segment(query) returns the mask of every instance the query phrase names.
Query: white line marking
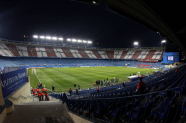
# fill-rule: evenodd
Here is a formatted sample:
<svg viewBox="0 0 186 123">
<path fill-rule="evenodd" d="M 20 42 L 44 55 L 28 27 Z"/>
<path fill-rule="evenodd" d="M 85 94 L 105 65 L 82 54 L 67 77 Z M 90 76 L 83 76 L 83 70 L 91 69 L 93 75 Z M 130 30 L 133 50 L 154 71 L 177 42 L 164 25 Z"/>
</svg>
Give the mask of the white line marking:
<svg viewBox="0 0 186 123">
<path fill-rule="evenodd" d="M 35 74 L 40 83 L 41 83 L 41 82 L 38 76 L 36 75 L 38 74 Z"/>
</svg>

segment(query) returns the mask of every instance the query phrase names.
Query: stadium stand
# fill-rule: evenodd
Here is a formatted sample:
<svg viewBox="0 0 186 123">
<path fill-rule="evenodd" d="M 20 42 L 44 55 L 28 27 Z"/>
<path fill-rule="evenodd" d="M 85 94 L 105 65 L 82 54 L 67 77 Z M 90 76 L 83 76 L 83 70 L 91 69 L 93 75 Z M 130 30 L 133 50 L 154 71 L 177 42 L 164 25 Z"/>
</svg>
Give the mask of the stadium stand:
<svg viewBox="0 0 186 123">
<path fill-rule="evenodd" d="M 91 119 L 95 119 L 101 122 L 141 122 L 139 123 L 148 122 L 168 122 L 175 121 L 182 122 L 184 117 L 180 117 L 178 109 L 180 109 L 185 113 L 185 98 L 182 102 L 182 106 L 181 103 L 182 93 L 186 84 L 185 69 L 186 65 L 181 65 L 183 66 L 178 67 L 179 71 L 177 75 L 174 73 L 175 69 L 170 70 L 163 72 L 160 77 L 157 73 L 145 78 L 144 81 L 146 83 L 146 87 L 145 91 L 147 94 L 140 95 L 136 95 L 136 87 L 138 82 L 128 83 L 125 88 L 121 85 L 116 85 L 108 87 L 103 87 L 98 94 L 96 89 L 92 90 L 85 90 L 80 92 L 80 96 L 70 96 L 65 93 L 61 94 L 52 94 L 56 97 L 62 99 L 64 103 L 66 103 L 69 110 L 80 115 L 87 117 Z M 180 92 L 181 95 L 179 96 Z"/>
<path fill-rule="evenodd" d="M 179 73 L 175 74 L 175 68 L 168 70 L 164 70 L 161 72 L 154 73 L 150 75 L 144 75 L 143 81 L 145 82 L 145 94 L 139 96 L 140 92 L 136 94 L 136 88 L 138 84 L 138 80 L 131 82 L 127 82 L 125 87 L 121 84 L 113 84 L 110 86 L 105 85 L 101 87 L 99 93 L 97 91 L 97 87 L 79 90 L 78 96 L 74 90 L 71 97 L 68 93 L 54 93 L 49 95 L 59 99 L 60 99 L 66 104 L 69 111 L 94 121 L 107 122 L 137 122 L 141 123 L 148 122 L 170 122 L 170 117 L 174 116 L 174 121 L 182 121 L 185 114 L 185 100 L 181 99 L 185 91 L 186 81 L 185 72 L 185 65 L 182 65 L 177 68 Z M 21 68 L 38 67 L 73 67 L 96 66 L 122 66 L 129 67 L 152 68 L 157 68 L 164 67 L 161 63 L 161 61 L 164 49 L 159 47 L 155 48 L 138 48 L 116 49 L 108 49 L 85 47 L 73 47 L 63 46 L 59 47 L 55 45 L 35 44 L 30 43 L 26 44 L 20 43 L 0 41 L 0 52 L 1 56 L 0 63 L 0 68 L 7 72 Z M 180 117 L 179 112 L 183 112 L 183 117 Z M 176 111 L 176 115 L 172 115 L 175 113 Z"/>
<path fill-rule="evenodd" d="M 48 46 L 49 45 L 42 46 L 39 44 L 36 46 L 35 44 L 29 43 L 23 45 L 23 42 L 8 42 L 0 40 L 0 55 L 5 56 L 23 56 L 28 57 L 26 56 L 39 57 L 46 57 L 71 58 L 88 58 L 107 59 L 137 59 L 154 60 L 152 59 L 160 60 L 162 57 L 162 53 L 165 50 L 159 47 L 155 48 L 142 48 L 138 49 L 134 48 L 126 49 L 119 49 L 121 50 L 115 49 L 109 49 L 111 50 L 106 49 L 102 49 L 98 48 L 97 50 L 93 50 L 90 48 L 84 48 L 72 47 L 74 48 L 67 47 L 63 47 L 61 48 L 54 45 Z"/>
</svg>

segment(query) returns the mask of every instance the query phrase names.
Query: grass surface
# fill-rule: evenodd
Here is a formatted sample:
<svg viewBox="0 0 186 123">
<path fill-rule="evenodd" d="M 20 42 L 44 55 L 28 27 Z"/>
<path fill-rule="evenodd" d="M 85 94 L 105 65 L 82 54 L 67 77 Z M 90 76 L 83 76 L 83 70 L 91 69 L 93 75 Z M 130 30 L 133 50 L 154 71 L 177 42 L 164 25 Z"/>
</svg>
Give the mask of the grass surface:
<svg viewBox="0 0 186 123">
<path fill-rule="evenodd" d="M 153 70 L 151 69 L 136 68 L 116 67 L 87 67 L 79 68 L 81 67 L 78 67 L 74 68 L 37 68 L 36 71 L 36 76 L 35 74 L 31 74 L 31 69 L 29 69 L 28 74 L 30 76 L 31 86 L 33 87 L 37 87 L 38 82 L 43 82 L 41 83 L 50 90 L 51 90 L 53 84 L 55 87 L 56 92 L 63 92 L 69 90 L 69 88 L 74 88 L 74 84 L 76 83 L 76 85 L 80 85 L 81 88 L 84 88 L 93 87 L 93 83 L 98 79 L 103 80 L 107 78 L 110 79 L 108 80 L 115 78 L 113 77 L 119 78 L 119 82 L 121 82 L 127 80 L 127 77 L 131 74 L 139 72 L 142 74 L 153 72 Z"/>
</svg>

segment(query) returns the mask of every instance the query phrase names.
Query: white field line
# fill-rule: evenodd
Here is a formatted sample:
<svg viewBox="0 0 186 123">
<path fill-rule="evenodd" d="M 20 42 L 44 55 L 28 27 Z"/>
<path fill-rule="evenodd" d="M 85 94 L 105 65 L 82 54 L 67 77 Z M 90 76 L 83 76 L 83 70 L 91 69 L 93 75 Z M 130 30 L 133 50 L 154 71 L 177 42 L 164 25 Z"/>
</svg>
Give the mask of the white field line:
<svg viewBox="0 0 186 123">
<path fill-rule="evenodd" d="M 41 72 L 47 76 L 41 69 L 40 72 Z"/>
<path fill-rule="evenodd" d="M 36 75 L 38 74 L 35 74 L 40 83 L 41 83 L 41 82 L 38 76 Z"/>
</svg>

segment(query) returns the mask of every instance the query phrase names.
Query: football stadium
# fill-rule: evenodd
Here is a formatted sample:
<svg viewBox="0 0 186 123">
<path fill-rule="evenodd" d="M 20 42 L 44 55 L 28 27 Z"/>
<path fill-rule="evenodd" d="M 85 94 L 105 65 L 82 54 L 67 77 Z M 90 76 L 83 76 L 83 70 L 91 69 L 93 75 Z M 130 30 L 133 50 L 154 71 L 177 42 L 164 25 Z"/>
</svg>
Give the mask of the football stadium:
<svg viewBox="0 0 186 123">
<path fill-rule="evenodd" d="M 0 24 L 2 21 L 2 29 L 6 27 L 5 31 L 0 31 L 0 72 L 0 123 L 101 123 L 186 123 L 186 88 L 185 41 L 185 22 L 182 16 L 178 16 L 183 10 L 181 3 L 170 3 L 180 8 L 173 11 L 169 5 L 166 9 L 173 13 L 169 17 L 167 11 L 159 12 L 165 6 L 153 7 L 153 5 L 161 5 L 158 1 L 152 3 L 147 0 L 136 0 L 132 1 L 116 0 L 70 0 L 51 2 L 50 0 L 46 0 L 45 3 L 29 1 L 17 2 L 3 2 L 0 6 Z M 177 17 L 179 21 L 171 21 L 171 17 Z M 123 18 L 122 22 L 125 22 L 125 26 L 120 22 L 119 18 Z M 105 4 L 108 11 L 102 9 Z M 19 34 L 24 36 L 22 38 L 16 37 Z M 53 25 L 46 28 L 47 23 Z M 39 27 L 36 23 L 43 25 Z M 12 21 L 11 18 L 6 18 L 12 15 Z M 98 28 L 100 24 L 103 28 Z M 61 34 L 61 30 L 66 31 Z M 63 8 L 59 7 L 61 3 Z M 72 28 L 74 25 L 77 29 Z M 114 20 L 115 16 L 118 20 Z M 68 29 L 65 25 L 72 29 Z M 15 27 L 17 31 L 13 31 Z M 60 13 L 63 16 L 59 17 Z M 59 28 L 64 27 L 64 29 Z"/>
</svg>

